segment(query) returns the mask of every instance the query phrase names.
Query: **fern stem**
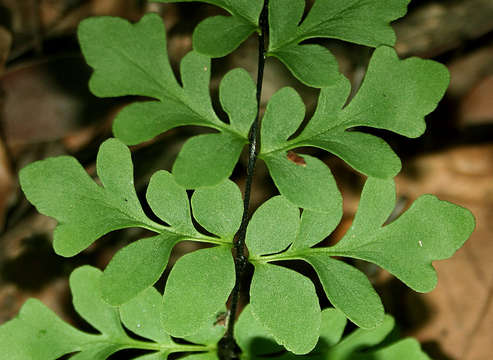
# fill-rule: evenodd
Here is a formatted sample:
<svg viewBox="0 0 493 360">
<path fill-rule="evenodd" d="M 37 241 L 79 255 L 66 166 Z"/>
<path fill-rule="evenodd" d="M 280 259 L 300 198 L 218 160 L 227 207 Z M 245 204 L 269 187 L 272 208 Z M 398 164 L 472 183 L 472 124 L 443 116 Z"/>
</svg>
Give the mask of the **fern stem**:
<svg viewBox="0 0 493 360">
<path fill-rule="evenodd" d="M 268 0 L 265 0 L 259 21 L 260 30 L 258 41 L 258 60 L 257 87 L 256 96 L 258 105 L 256 118 L 250 130 L 249 137 L 249 155 L 247 169 L 247 175 L 243 205 L 244 203 L 244 207 L 241 225 L 234 242 L 234 253 L 236 280 L 231 297 L 230 313 L 228 319 L 227 330 L 225 335 L 218 345 L 218 355 L 221 360 L 230 360 L 239 359 L 239 350 L 234 339 L 234 326 L 237 313 L 241 287 L 241 282 L 246 268 L 248 264 L 248 260 L 245 249 L 245 242 L 246 230 L 249 218 L 249 210 L 252 184 L 256 161 L 258 154 L 258 146 L 260 123 L 260 104 L 263 81 L 264 69 L 266 55 L 265 42 L 265 37 L 268 27 L 267 10 Z"/>
</svg>

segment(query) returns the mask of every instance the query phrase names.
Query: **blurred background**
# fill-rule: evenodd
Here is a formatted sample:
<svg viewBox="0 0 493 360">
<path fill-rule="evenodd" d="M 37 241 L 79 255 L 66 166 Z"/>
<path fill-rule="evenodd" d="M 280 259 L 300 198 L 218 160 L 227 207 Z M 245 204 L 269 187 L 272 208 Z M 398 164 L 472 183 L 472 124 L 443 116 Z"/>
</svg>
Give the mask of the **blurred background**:
<svg viewBox="0 0 493 360">
<path fill-rule="evenodd" d="M 69 154 L 79 159 L 91 175 L 95 175 L 95 158 L 99 144 L 111 135 L 112 118 L 122 108 L 135 98 L 99 99 L 88 93 L 87 82 L 91 72 L 81 56 L 76 37 L 77 24 L 86 17 L 106 15 L 120 16 L 135 22 L 148 11 L 161 13 L 166 25 L 170 60 L 175 71 L 180 60 L 192 47 L 191 37 L 194 26 L 204 18 L 222 12 L 215 7 L 201 4 L 155 4 L 140 0 L 0 0 L 0 324 L 12 318 L 28 297 L 39 298 L 65 320 L 87 329 L 71 308 L 67 277 L 74 268 L 87 263 L 103 269 L 115 252 L 131 241 L 148 235 L 139 230 L 120 231 L 108 235 L 75 258 L 62 258 L 54 254 L 50 243 L 55 221 L 37 213 L 25 199 L 19 188 L 17 173 L 25 164 L 50 156 Z M 398 39 L 396 47 L 401 58 L 412 56 L 432 58 L 447 65 L 451 74 L 451 83 L 446 95 L 435 112 L 427 118 L 428 129 L 422 138 L 408 139 L 385 132 L 377 133 L 388 141 L 403 161 L 403 170 L 396 178 L 399 201 L 396 216 L 422 194 L 429 193 L 469 208 L 477 218 L 477 227 L 469 241 L 453 258 L 435 264 L 439 274 L 438 288 L 428 294 L 415 293 L 383 271 L 366 263 L 353 263 L 366 272 L 383 298 L 386 310 L 394 315 L 403 334 L 417 337 L 431 357 L 437 360 L 489 360 L 493 358 L 493 124 L 493 0 L 413 0 L 406 17 L 394 23 Z M 137 191 L 142 195 L 151 174 L 158 169 L 169 169 L 185 140 L 203 129 L 188 127 L 172 130 L 149 142 L 133 148 Z M 350 225 L 357 206 L 364 179 L 335 157 L 320 151 L 300 149 L 318 156 L 331 166 L 344 197 L 345 216 L 337 230 L 325 243 L 336 242 Z M 362 80 L 373 49 L 330 40 L 321 40 L 337 56 L 341 70 L 351 81 L 355 93 Z M 294 86 L 305 100 L 308 116 L 312 114 L 317 100 L 317 91 L 302 86 L 274 59 L 268 59 L 265 72 L 262 106 L 282 86 Z M 230 56 L 213 61 L 212 96 L 218 110 L 217 87 L 222 76 L 233 67 L 244 67 L 256 78 L 257 42 L 252 37 Z M 259 162 L 256 170 L 252 210 L 276 192 L 263 163 Z M 244 182 L 246 156 L 243 156 L 232 177 L 241 187 Z M 184 243 L 174 250 L 171 263 L 184 253 L 196 248 L 196 244 Z M 322 304 L 328 304 L 321 291 Z"/>
</svg>

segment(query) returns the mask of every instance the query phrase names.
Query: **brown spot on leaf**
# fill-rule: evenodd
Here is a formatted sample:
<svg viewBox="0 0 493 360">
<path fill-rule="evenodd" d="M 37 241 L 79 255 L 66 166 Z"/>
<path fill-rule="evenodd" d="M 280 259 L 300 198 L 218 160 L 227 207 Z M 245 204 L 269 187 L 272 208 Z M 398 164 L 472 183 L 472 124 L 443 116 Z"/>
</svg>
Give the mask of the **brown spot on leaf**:
<svg viewBox="0 0 493 360">
<path fill-rule="evenodd" d="M 306 165 L 306 163 L 304 159 L 293 151 L 288 151 L 287 156 L 288 160 L 289 160 L 297 165 L 305 167 Z"/>
<path fill-rule="evenodd" d="M 227 319 L 228 315 L 228 312 L 221 312 L 217 314 L 215 324 L 214 322 L 214 326 L 220 325 L 221 326 L 226 326 Z"/>
</svg>

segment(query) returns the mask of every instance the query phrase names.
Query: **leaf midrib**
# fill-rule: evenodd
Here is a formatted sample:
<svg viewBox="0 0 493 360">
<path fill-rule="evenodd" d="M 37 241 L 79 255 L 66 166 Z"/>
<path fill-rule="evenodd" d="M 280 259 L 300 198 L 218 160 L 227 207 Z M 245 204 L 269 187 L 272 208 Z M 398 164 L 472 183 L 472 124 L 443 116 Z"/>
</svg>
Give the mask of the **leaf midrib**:
<svg viewBox="0 0 493 360">
<path fill-rule="evenodd" d="M 166 84 L 163 84 L 150 75 L 147 70 L 143 67 L 124 51 L 115 47 L 111 47 L 111 49 L 119 54 L 131 64 L 140 70 L 150 82 L 157 86 L 162 91 L 163 97 L 156 99 L 161 102 L 166 98 L 182 104 L 199 118 L 203 119 L 209 124 L 208 126 L 217 130 L 230 132 L 243 139 L 244 137 L 233 129 L 220 121 L 217 115 L 212 119 L 199 112 L 192 106 L 188 100 L 185 89 L 177 83 L 176 79 L 172 86 L 181 93 L 174 93 L 166 90 Z"/>
<path fill-rule="evenodd" d="M 123 219 L 127 219 L 135 221 L 135 224 L 129 224 L 128 227 L 135 227 L 133 226 L 141 227 L 154 232 L 159 235 L 163 234 L 166 232 L 171 233 L 183 238 L 182 240 L 189 240 L 201 242 L 215 243 L 221 245 L 231 245 L 231 242 L 223 241 L 222 238 L 214 238 L 198 233 L 197 234 L 183 233 L 171 226 L 165 226 L 153 221 L 148 218 L 142 219 L 126 212 L 120 207 L 116 207 L 108 200 L 108 196 L 114 197 L 118 202 L 118 198 L 110 191 L 103 187 L 99 186 L 99 189 L 103 194 L 102 198 L 94 198 L 85 194 L 78 194 L 78 196 L 87 199 L 91 202 L 98 203 L 98 205 L 111 211 L 121 214 Z M 59 221 L 60 224 L 66 224 L 71 222 L 63 221 Z"/>
<path fill-rule="evenodd" d="M 343 9 L 335 14 L 331 17 L 323 21 L 317 23 L 302 31 L 301 33 L 300 29 L 303 25 L 304 22 L 297 27 L 295 36 L 291 39 L 283 42 L 279 44 L 274 48 L 269 48 L 269 53 L 274 53 L 283 48 L 292 45 L 292 44 L 299 45 L 299 43 L 305 40 L 316 37 L 325 38 L 332 38 L 331 36 L 315 35 L 310 35 L 310 32 L 315 29 L 322 25 L 332 21 L 335 19 L 342 17 L 345 12 L 351 10 L 355 7 L 359 7 L 354 4 L 353 5 Z"/>
<path fill-rule="evenodd" d="M 287 151 L 296 148 L 306 146 L 314 146 L 309 142 L 314 138 L 330 134 L 332 132 L 344 131 L 350 128 L 358 126 L 357 124 L 353 124 L 349 126 L 346 126 L 353 121 L 349 118 L 344 119 L 338 123 L 329 127 L 315 134 L 308 136 L 303 136 L 304 129 L 299 136 L 294 139 L 285 141 L 284 145 L 280 147 L 272 149 L 267 152 L 260 152 L 259 157 L 263 158 L 265 156 L 276 152 L 283 151 Z M 368 107 L 355 114 L 355 116 L 366 112 L 374 106 L 373 104 Z M 339 113 L 344 114 L 344 112 L 352 102 L 345 107 L 339 110 Z M 363 123 L 359 126 L 365 126 Z M 338 142 L 335 138 L 334 142 Z M 354 100 L 357 95 L 352 99 Z M 312 121 L 313 117 L 309 120 Z"/>
</svg>

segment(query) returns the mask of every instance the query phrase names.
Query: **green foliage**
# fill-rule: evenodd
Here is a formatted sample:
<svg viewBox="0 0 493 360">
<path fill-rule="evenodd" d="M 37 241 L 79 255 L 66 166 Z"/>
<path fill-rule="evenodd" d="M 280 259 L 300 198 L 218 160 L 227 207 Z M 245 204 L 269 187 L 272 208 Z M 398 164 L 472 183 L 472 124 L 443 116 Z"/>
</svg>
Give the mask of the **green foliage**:
<svg viewBox="0 0 493 360">
<path fill-rule="evenodd" d="M 142 227 L 159 233 L 163 227 L 149 219 L 145 215 L 137 198 L 133 183 L 133 169 L 129 149 L 114 138 L 102 143 L 97 160 L 97 172 L 103 187 L 97 185 L 87 174 L 82 166 L 74 158 L 66 156 L 51 158 L 33 163 L 22 169 L 19 175 L 21 186 L 28 200 L 35 205 L 39 212 L 57 219 L 59 223 L 54 233 L 54 249 L 61 256 L 74 256 L 89 246 L 98 238 L 111 231 L 131 227 Z"/>
<path fill-rule="evenodd" d="M 169 314 L 170 309 L 163 305 L 162 296 L 157 290 L 151 287 L 142 292 L 136 297 L 119 308 L 114 308 L 104 302 L 98 285 L 102 275 L 101 271 L 89 266 L 84 266 L 75 270 L 70 277 L 70 285 L 74 306 L 79 315 L 97 330 L 100 334 L 92 334 L 80 331 L 62 321 L 50 310 L 37 300 L 31 299 L 24 304 L 18 316 L 0 327 L 0 344 L 5 358 L 16 360 L 35 359 L 54 360 L 64 355 L 74 353 L 69 359 L 80 360 L 102 360 L 114 353 L 124 349 L 138 349 L 150 351 L 150 353 L 134 359 L 145 360 L 166 360 L 169 354 L 189 352 L 183 359 L 218 359 L 215 350 L 217 341 L 224 335 L 225 327 L 217 323 L 214 318 L 205 323 L 196 333 L 183 338 L 195 344 L 177 344 L 166 331 L 160 319 L 163 314 Z M 318 359 L 322 354 L 324 359 L 337 360 L 360 359 L 372 359 L 385 360 L 399 357 L 405 360 L 425 360 L 429 359 L 421 351 L 417 342 L 411 339 L 406 339 L 369 352 L 360 352 L 363 347 L 375 346 L 385 339 L 393 327 L 393 320 L 387 316 L 382 326 L 372 330 L 357 330 L 341 340 L 346 321 L 344 315 L 336 309 L 329 308 L 319 313 L 320 338 L 313 352 L 305 356 L 281 355 L 280 359 Z M 252 315 L 250 304 L 243 311 L 237 324 L 236 339 L 243 351 L 242 359 L 250 359 L 271 358 L 271 354 L 278 354 L 284 351 L 274 340 L 273 335 Z M 138 340 L 128 334 L 124 329 L 145 339 Z"/>
<path fill-rule="evenodd" d="M 256 255 L 276 253 L 286 249 L 295 239 L 299 226 L 299 210 L 282 196 L 276 196 L 267 201 L 259 207 L 252 217 L 247 228 L 246 244 L 251 255 Z M 271 213 L 276 213 L 278 217 L 272 218 Z M 278 218 L 286 219 L 282 222 L 278 222 Z"/>
<path fill-rule="evenodd" d="M 53 246 L 59 255 L 75 256 L 108 232 L 126 228 L 143 228 L 155 235 L 134 241 L 118 251 L 103 272 L 88 266 L 75 269 L 70 278 L 74 308 L 99 334 L 84 333 L 64 323 L 37 300 L 28 300 L 16 318 L 0 326 L 0 346 L 7 359 L 53 360 L 71 353 L 74 360 L 105 359 L 123 349 L 149 350 L 137 360 L 162 360 L 179 351 L 188 360 L 218 360 L 217 347 L 227 330 L 221 321 L 231 318 L 226 306 L 242 266 L 238 230 L 246 228 L 245 242 L 254 271 L 250 289 L 250 301 L 236 323 L 234 335 L 243 359 L 391 360 L 428 360 L 414 339 L 392 342 L 393 319 L 384 313 L 382 302 L 365 274 L 339 258 L 363 259 L 383 267 L 417 292 L 433 290 L 438 280 L 431 262 L 451 257 L 474 230 L 474 218 L 468 210 L 425 194 L 393 222 L 385 224 L 395 206 L 394 176 L 401 170 L 400 160 L 387 143 L 360 127 L 383 129 L 414 139 L 425 131 L 424 117 L 435 109 L 450 80 L 445 67 L 432 61 L 413 58 L 400 60 L 392 48 L 396 38 L 389 23 L 404 15 L 409 0 L 316 0 L 301 22 L 306 4 L 303 0 L 269 0 L 268 19 L 260 19 L 264 0 L 201 0 L 225 9 L 231 16 L 214 16 L 198 24 L 193 36 L 194 50 L 181 59 L 179 80 L 174 74 L 167 57 L 165 27 L 157 14 L 148 14 L 135 24 L 113 17 L 90 18 L 81 22 L 78 33 L 83 54 L 94 71 L 88 86 L 97 97 L 140 96 L 148 98 L 127 106 L 117 116 L 112 130 L 117 138 L 102 143 L 97 158 L 98 185 L 73 157 L 63 156 L 35 162 L 20 171 L 20 182 L 27 199 L 42 213 L 57 220 Z M 268 20 L 269 47 L 264 55 L 277 58 L 304 84 L 321 89 L 313 117 L 305 122 L 305 105 L 297 92 L 289 87 L 278 90 L 269 101 L 262 120 L 258 157 L 264 160 L 280 193 L 261 205 L 246 224 L 241 190 L 229 178 L 249 137 L 258 110 L 256 85 L 245 69 L 230 70 L 219 83 L 219 101 L 230 122 L 222 122 L 212 105 L 210 90 L 211 58 L 227 55 L 255 32 L 266 36 L 263 20 Z M 133 184 L 133 165 L 128 145 L 141 143 L 173 128 L 186 125 L 199 125 L 216 131 L 190 138 L 182 147 L 170 172 L 161 169 L 152 176 L 145 194 L 148 205 L 158 220 L 152 220 L 144 213 Z M 342 217 L 342 197 L 330 169 L 317 157 L 296 154 L 293 150 L 306 146 L 327 150 L 367 177 L 353 225 L 339 242 L 329 247 L 314 247 L 333 232 Z M 312 38 L 332 38 L 375 47 L 364 81 L 353 99 L 349 102 L 350 82 L 338 72 L 335 58 L 324 46 L 301 43 Z M 165 271 L 173 246 L 184 240 L 209 243 L 213 245 L 181 256 L 172 268 L 162 295 L 153 286 Z M 299 259 L 313 267 L 333 308 L 321 310 L 313 282 L 307 277 L 280 262 Z M 348 318 L 360 328 L 342 338 Z M 200 225 L 208 234 L 200 233 L 194 224 Z M 158 0 L 170 4 L 177 0 Z"/>
<path fill-rule="evenodd" d="M 235 282 L 234 262 L 229 248 L 220 246 L 213 248 L 199 250 L 188 254 L 179 259 L 173 268 L 169 276 L 163 298 L 163 304 L 166 311 L 162 316 L 162 321 L 166 330 L 175 336 L 181 337 L 194 334 L 211 321 L 224 306 Z"/>
<path fill-rule="evenodd" d="M 82 344 L 86 343 L 95 342 L 99 339 L 88 334 L 80 333 L 61 320 L 40 302 L 34 299 L 29 299 L 24 305 L 16 318 L 4 324 L 0 328 L 0 345 L 4 357 L 12 360 L 39 359 L 56 359 L 65 354 L 74 351 L 80 350 Z"/>
<path fill-rule="evenodd" d="M 350 83 L 343 76 L 330 87 L 322 88 L 315 113 L 299 136 L 287 141 L 304 120 L 304 106 L 299 96 L 290 88 L 281 89 L 270 100 L 263 120 L 261 158 L 265 160 L 271 175 L 280 192 L 291 201 L 302 208 L 326 212 L 334 212 L 334 208 L 339 206 L 340 197 L 331 173 L 324 169 L 324 164 L 303 155 L 304 164 L 297 164 L 289 160 L 289 150 L 304 146 L 313 146 L 330 152 L 338 156 L 355 169 L 368 176 L 386 178 L 395 176 L 401 168 L 400 160 L 387 143 L 375 136 L 357 131 L 353 131 L 355 127 L 363 126 L 389 130 L 408 137 L 416 137 L 422 134 L 425 128 L 424 117 L 435 108 L 447 86 L 449 77 L 445 66 L 431 61 L 414 58 L 403 60 L 398 59 L 393 49 L 386 47 L 380 47 L 373 54 L 363 84 L 352 101 L 344 107 L 350 92 Z"/>
<path fill-rule="evenodd" d="M 128 148 L 116 139 L 109 139 L 101 145 L 97 160 L 97 170 L 102 186 L 97 185 L 74 158 L 65 156 L 35 162 L 22 170 L 20 174 L 20 182 L 25 195 L 41 213 L 54 217 L 59 223 L 54 234 L 54 247 L 56 252 L 65 256 L 73 256 L 86 248 L 101 236 L 113 230 L 131 227 L 139 227 L 156 232 L 157 236 L 142 239 L 126 246 L 117 253 L 104 271 L 101 284 L 104 300 L 113 305 L 121 305 L 155 283 L 165 270 L 171 250 L 179 242 L 185 240 L 223 244 L 229 249 L 234 234 L 239 226 L 242 214 L 242 202 L 239 188 L 229 180 L 216 186 L 197 191 L 193 198 L 194 213 L 199 223 L 221 237 L 211 237 L 199 233 L 192 223 L 189 200 L 185 188 L 178 185 L 173 175 L 166 171 L 159 171 L 152 176 L 146 195 L 149 204 L 154 213 L 170 226 L 164 226 L 153 221 L 144 214 L 134 189 L 132 162 Z M 210 212 L 204 201 L 215 205 L 216 211 Z M 226 204 L 232 206 L 228 210 Z"/>
<path fill-rule="evenodd" d="M 336 58 L 326 48 L 319 45 L 309 44 L 299 45 L 302 41 L 314 38 L 329 38 L 338 39 L 374 47 L 382 45 L 393 45 L 395 41 L 395 35 L 388 23 L 401 17 L 405 14 L 408 0 L 393 0 L 389 1 L 379 0 L 362 1 L 356 0 L 316 0 L 309 12 L 300 24 L 304 12 L 305 0 L 269 0 L 269 11 L 270 41 L 267 55 L 275 57 L 285 64 L 297 79 L 309 86 L 318 87 L 324 87 L 331 86 L 340 79 Z"/>
<path fill-rule="evenodd" d="M 223 183 L 215 187 L 198 189 L 194 193 L 191 200 L 193 211 L 198 223 L 204 227 L 208 231 L 232 242 L 234 236 L 240 227 L 243 210 L 242 196 L 240 190 L 236 184 L 228 180 Z"/>
<path fill-rule="evenodd" d="M 373 328 L 382 323 L 384 316 L 384 308 L 378 295 L 373 288 L 367 277 L 359 270 L 354 267 L 344 262 L 331 258 L 329 254 L 312 252 L 305 253 L 299 256 L 314 268 L 318 275 L 326 294 L 332 305 L 344 312 L 345 315 L 358 326 L 364 328 Z"/>
<path fill-rule="evenodd" d="M 309 352 L 315 345 L 318 339 L 320 327 L 320 308 L 313 284 L 309 279 L 290 269 L 268 264 L 256 264 L 250 290 L 250 304 L 254 315 L 259 321 L 270 333 L 279 344 L 283 345 L 289 350 L 296 354 L 303 354 Z"/>
<path fill-rule="evenodd" d="M 218 184 L 231 175 L 233 168 L 236 163 L 245 144 L 244 140 L 232 134 L 207 134 L 193 137 L 185 143 L 174 164 L 172 170 L 175 177 L 178 182 L 188 188 L 197 188 L 203 186 L 208 186 Z"/>
<path fill-rule="evenodd" d="M 138 296 L 127 302 L 120 307 L 120 314 L 121 320 L 125 325 L 127 329 L 140 336 L 154 341 L 161 344 L 173 344 L 171 337 L 164 330 L 161 322 L 162 302 L 162 296 L 155 288 L 151 287 L 144 291 Z"/>
<path fill-rule="evenodd" d="M 299 356 L 282 351 L 272 335 L 265 329 L 252 313 L 251 305 L 248 305 L 243 311 L 237 323 L 236 332 L 236 339 L 243 352 L 241 359 L 246 360 L 275 359 L 290 360 L 354 360 L 385 360 L 389 359 L 418 360 L 430 360 L 428 356 L 421 350 L 418 341 L 409 338 L 393 342 L 390 335 L 394 327 L 394 319 L 387 315 L 381 325 L 371 330 L 357 329 L 343 338 L 343 333 L 346 326 L 346 318 L 341 312 L 333 308 L 327 308 L 321 312 L 321 320 L 320 337 L 314 350 L 307 355 Z"/>
<path fill-rule="evenodd" d="M 259 18 L 264 0 L 150 0 L 156 2 L 170 3 L 183 2 L 194 2 L 199 1 L 220 7 L 227 11 L 231 16 L 216 16 L 208 18 L 203 21 L 195 28 L 193 36 L 193 46 L 196 51 L 214 58 L 225 56 L 233 51 L 246 39 L 254 32 L 259 31 Z"/>
<path fill-rule="evenodd" d="M 166 268 L 172 248 L 180 241 L 180 237 L 170 234 L 164 234 L 138 240 L 126 246 L 115 254 L 106 268 L 101 281 L 102 293 L 104 298 L 109 304 L 116 305 L 122 304 L 133 298 L 135 295 L 156 283 Z"/>
<path fill-rule="evenodd" d="M 160 321 L 162 310 L 161 295 L 153 288 L 148 289 L 119 309 L 111 306 L 104 302 L 101 295 L 99 284 L 102 273 L 95 268 L 84 266 L 75 270 L 70 277 L 70 284 L 74 306 L 79 315 L 97 330 L 101 334 L 89 334 L 78 330 L 65 323 L 37 300 L 30 300 L 25 303 L 18 316 L 0 328 L 0 345 L 6 358 L 14 360 L 38 359 L 54 360 L 66 354 L 77 353 L 70 358 L 76 360 L 102 360 L 119 350 L 128 349 L 141 349 L 155 352 L 142 359 L 166 359 L 170 353 L 189 351 L 208 351 L 213 349 L 209 346 L 199 345 L 184 345 L 175 343 L 165 331 Z M 130 331 L 150 341 L 137 340 L 129 336 L 122 326 L 122 324 Z M 218 325 L 213 326 L 224 334 L 225 327 Z M 206 336 L 210 329 L 198 329 Z"/>
<path fill-rule="evenodd" d="M 292 244 L 290 249 L 294 250 L 300 248 L 307 248 L 320 242 L 332 232 L 340 221 L 342 217 L 342 206 L 339 205 L 338 207 L 333 209 L 333 212 L 329 213 L 323 213 L 310 210 L 304 208 L 301 216 L 300 227 L 295 240 Z"/>
<path fill-rule="evenodd" d="M 302 160 L 303 164 L 300 165 L 290 160 L 285 151 L 279 151 L 263 156 L 273 180 L 281 194 L 294 204 L 300 207 L 318 212 L 324 212 L 334 214 L 338 214 L 342 201 L 342 197 L 340 193 L 330 170 L 321 160 L 308 155 L 299 156 Z"/>
<path fill-rule="evenodd" d="M 381 227 L 383 216 L 390 216 L 388 203 L 395 202 L 395 192 L 392 180 L 383 180 L 369 179 L 366 184 L 361 199 L 359 208 L 352 227 L 341 241 L 332 247 L 332 251 L 338 255 L 362 259 L 373 262 L 386 269 L 400 279 L 415 291 L 424 292 L 431 291 L 436 285 L 437 279 L 436 274 L 432 266 L 432 261 L 449 258 L 462 246 L 474 229 L 475 223 L 472 214 L 467 210 L 445 201 L 441 201 L 431 195 L 424 195 L 416 200 L 408 210 L 396 220 L 387 226 Z M 376 199 L 375 194 L 380 195 Z M 383 203 L 384 207 L 379 206 Z"/>
<path fill-rule="evenodd" d="M 248 73 L 243 69 L 234 69 L 226 74 L 221 81 L 219 91 L 220 101 L 224 110 L 228 114 L 232 128 L 247 138 L 253 120 L 256 116 L 257 110 L 256 87 Z"/>
<path fill-rule="evenodd" d="M 235 332 L 236 340 L 244 355 L 266 355 L 280 352 L 284 348 L 276 343 L 271 334 L 254 316 L 251 310 L 251 305 L 247 305 L 243 310 L 235 326 Z"/>
<path fill-rule="evenodd" d="M 186 125 L 199 125 L 217 130 L 219 133 L 195 137 L 186 142 L 173 167 L 173 171 L 179 183 L 188 188 L 215 185 L 230 176 L 241 152 L 247 141 L 247 130 L 255 118 L 256 110 L 256 101 L 252 101 L 252 94 L 255 90 L 255 86 L 251 78 L 244 72 L 236 71 L 229 76 L 239 83 L 236 96 L 248 99 L 240 106 L 232 106 L 230 96 L 224 95 L 223 100 L 232 119 L 231 125 L 222 122 L 215 113 L 211 102 L 209 90 L 210 70 L 210 58 L 194 52 L 187 54 L 181 62 L 181 86 L 177 81 L 170 66 L 166 51 L 166 37 L 163 21 L 155 14 L 147 14 L 137 23 L 133 25 L 123 19 L 104 17 L 86 19 L 80 24 L 78 33 L 82 51 L 89 65 L 95 70 L 90 80 L 90 89 L 96 96 L 109 97 L 131 95 L 139 95 L 152 98 L 155 100 L 134 103 L 124 108 L 116 117 L 113 129 L 115 136 L 128 145 L 138 144 L 154 137 L 174 127 Z M 228 91 L 231 85 L 225 84 L 224 88 Z M 226 152 L 223 148 L 231 150 Z M 204 152 L 204 148 L 210 149 Z"/>
<path fill-rule="evenodd" d="M 395 206 L 395 193 L 393 180 L 369 178 L 366 183 L 362 194 L 359 208 L 353 224 L 342 240 L 333 246 L 322 248 L 310 248 L 315 242 L 291 247 L 282 252 L 280 247 L 272 250 L 270 255 L 260 251 L 250 253 L 250 260 L 256 265 L 251 291 L 252 311 L 266 328 L 270 328 L 274 337 L 289 349 L 296 353 L 291 344 L 279 340 L 275 329 L 271 329 L 266 323 L 265 316 L 282 321 L 282 317 L 277 319 L 277 315 L 259 314 L 270 304 L 254 305 L 259 291 L 256 286 L 256 278 L 270 280 L 258 281 L 266 295 L 273 291 L 267 284 L 275 284 L 284 296 L 283 303 L 293 302 L 298 303 L 300 294 L 315 296 L 314 290 L 298 284 L 298 290 L 291 289 L 295 281 L 273 266 L 267 266 L 266 262 L 298 259 L 306 261 L 315 269 L 323 286 L 328 299 L 352 321 L 361 328 L 373 328 L 381 324 L 384 318 L 384 310 L 379 297 L 364 274 L 355 268 L 339 260 L 330 258 L 334 256 L 362 259 L 372 262 L 386 269 L 416 291 L 427 292 L 432 290 L 436 284 L 436 274 L 431 261 L 449 258 L 466 240 L 474 229 L 474 218 L 468 210 L 438 199 L 430 195 L 425 195 L 415 201 L 412 207 L 391 224 L 381 227 Z M 264 216 L 266 222 L 277 222 L 277 228 L 291 227 L 300 219 L 286 216 L 279 216 L 278 209 L 267 207 L 259 209 L 252 219 L 251 227 L 256 216 Z M 277 309 L 277 313 L 288 312 L 292 315 L 295 308 L 284 309 L 274 300 L 270 300 L 271 310 Z M 300 326 L 298 332 L 303 332 L 304 336 L 317 336 L 318 330 Z M 318 224 L 316 220 L 300 228 L 305 232 L 311 233 L 320 230 L 309 228 Z M 298 316 L 303 318 L 309 308 L 306 304 L 305 313 L 301 312 Z M 247 246 L 252 242 L 247 233 Z M 282 294 L 277 294 L 273 299 L 278 299 Z M 321 218 L 326 214 L 318 213 Z M 283 248 L 289 244 L 282 243 Z"/>
</svg>

